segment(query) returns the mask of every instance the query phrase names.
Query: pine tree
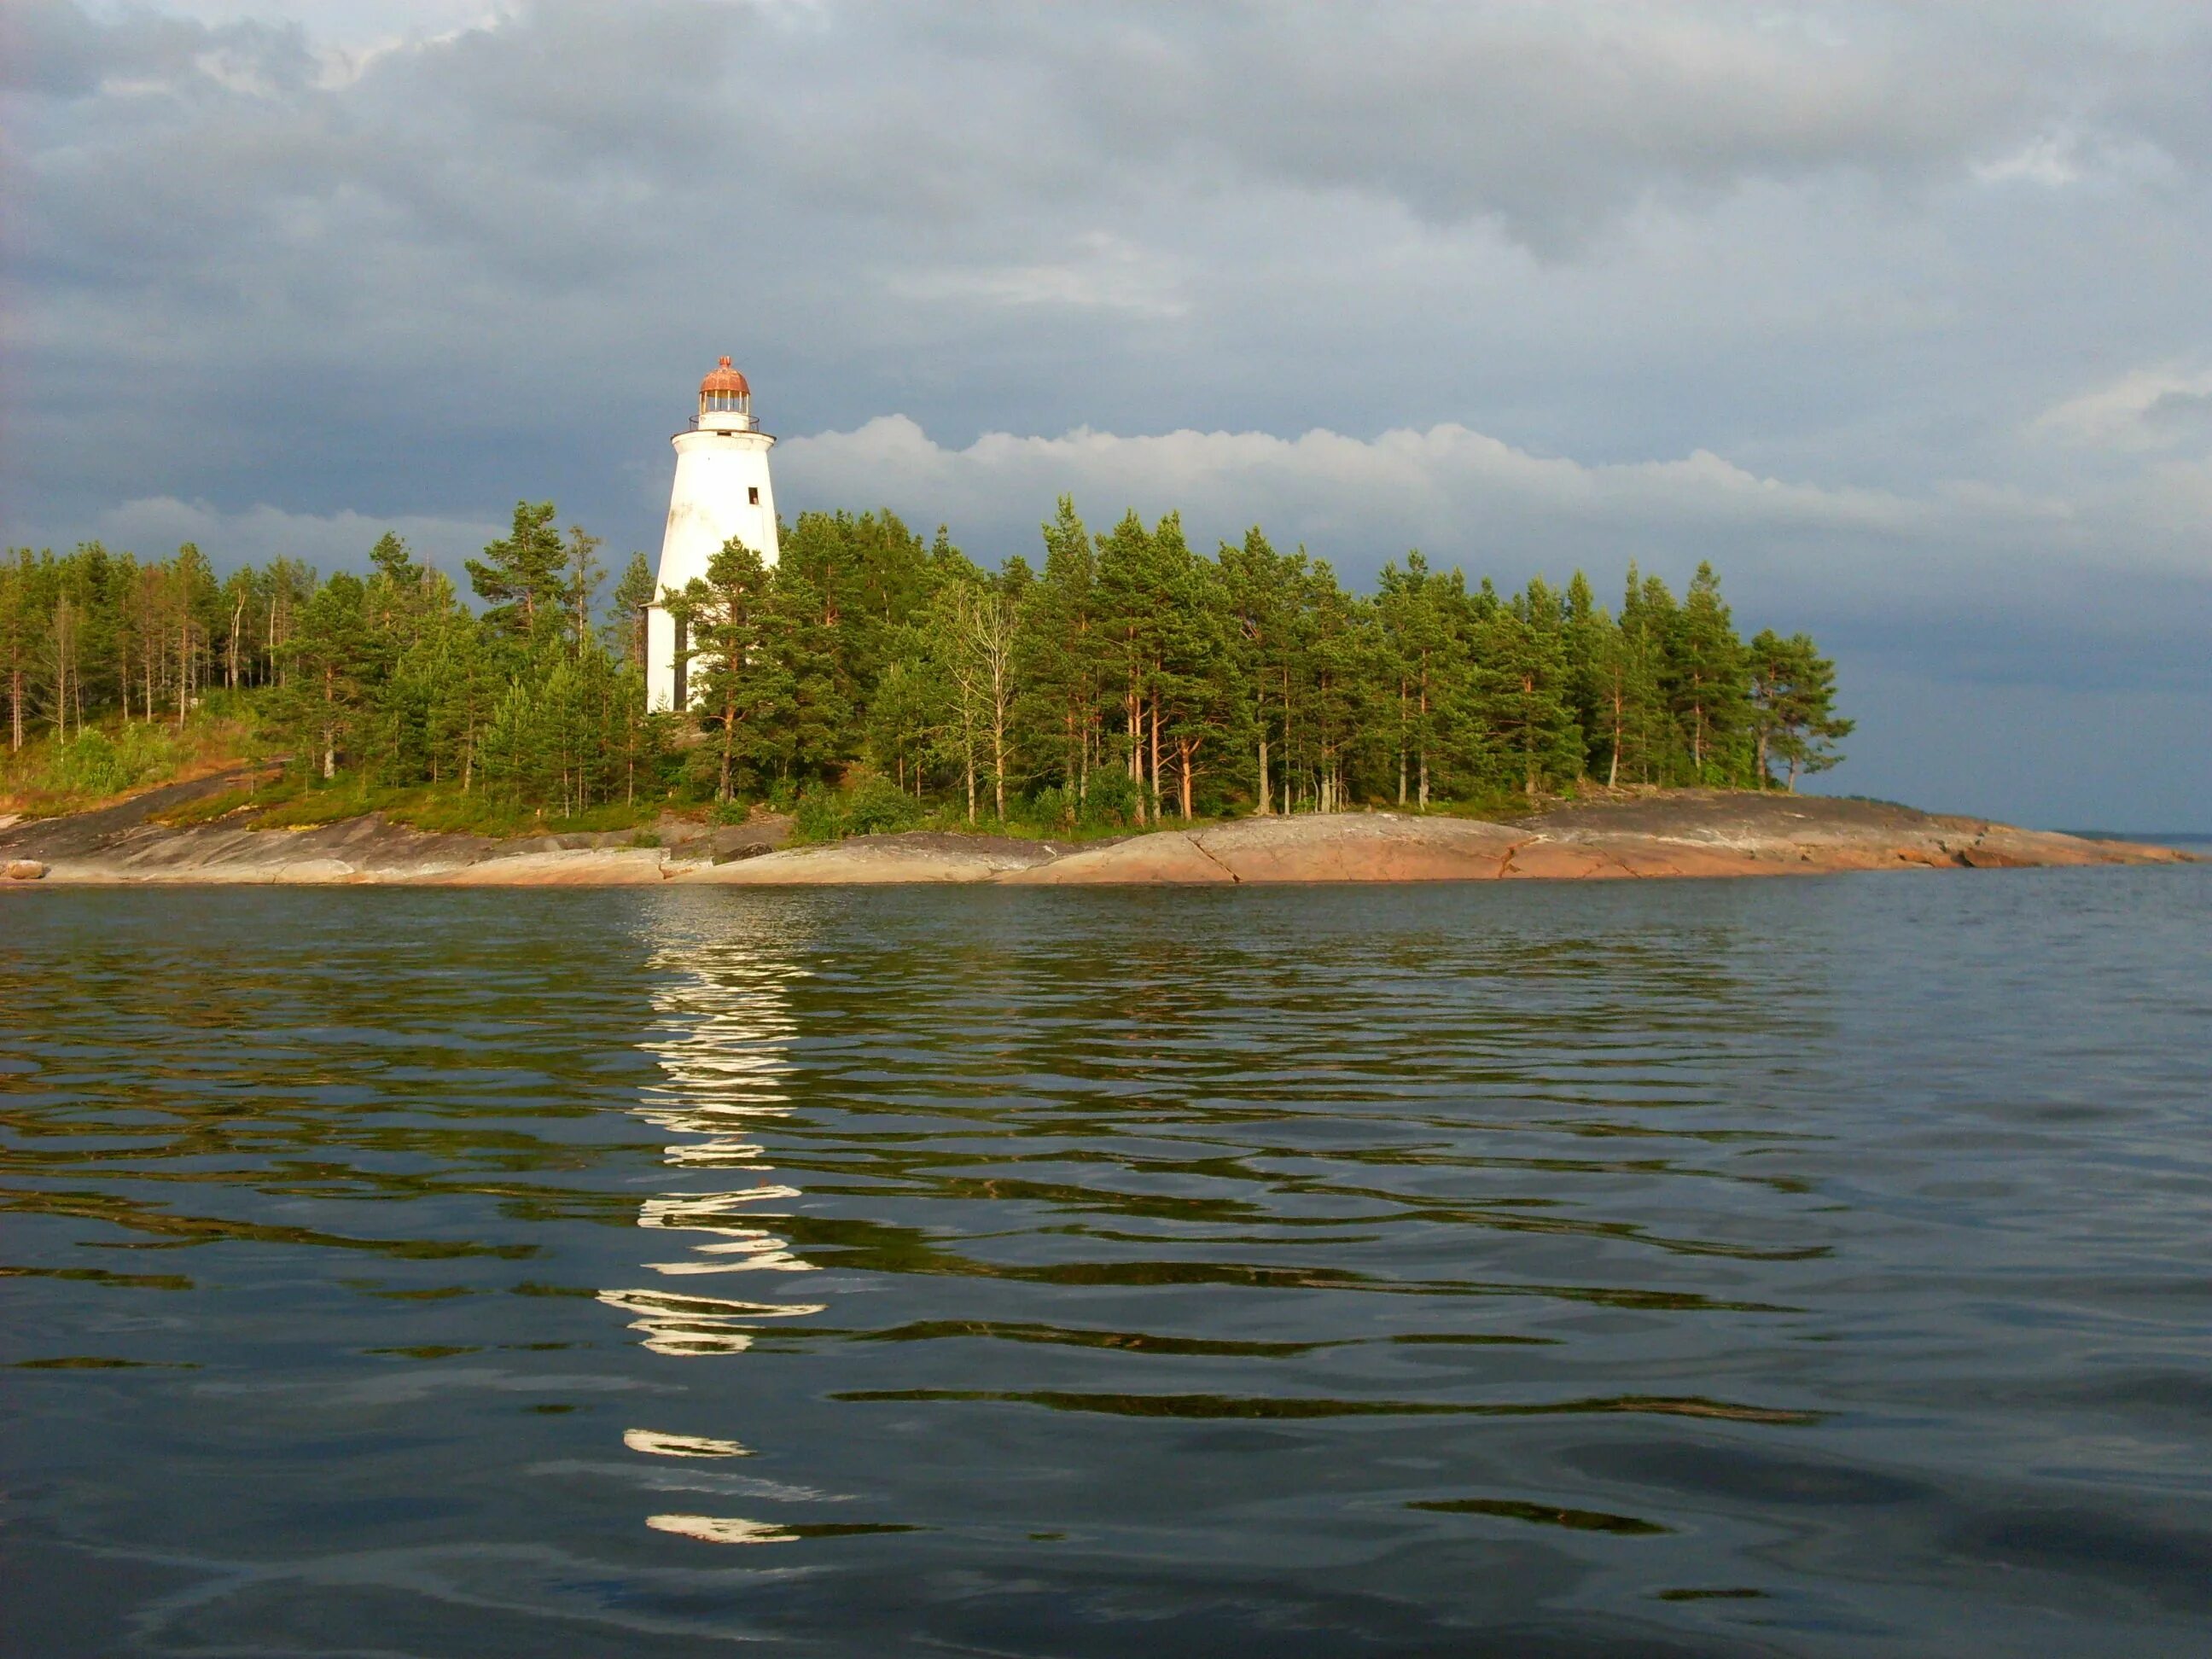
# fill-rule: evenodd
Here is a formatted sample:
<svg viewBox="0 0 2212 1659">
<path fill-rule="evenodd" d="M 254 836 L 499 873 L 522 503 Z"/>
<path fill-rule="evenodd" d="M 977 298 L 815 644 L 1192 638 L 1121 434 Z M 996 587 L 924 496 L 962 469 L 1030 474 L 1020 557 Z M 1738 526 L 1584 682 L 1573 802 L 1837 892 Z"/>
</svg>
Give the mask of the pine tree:
<svg viewBox="0 0 2212 1659">
<path fill-rule="evenodd" d="M 1095 580 L 1101 646 L 1102 697 L 1113 699 L 1121 722 L 1121 762 L 1136 793 L 1135 811 L 1139 825 L 1158 814 L 1158 731 L 1154 726 L 1150 757 L 1145 742 L 1157 648 L 1159 588 L 1152 538 L 1133 509 L 1110 532 L 1098 537 Z"/>
<path fill-rule="evenodd" d="M 508 538 L 486 545 L 483 559 L 467 559 L 465 566 L 477 596 L 493 603 L 483 620 L 507 635 L 527 639 L 542 625 L 557 624 L 568 593 L 563 574 L 571 555 L 553 525 L 557 514 L 554 503 L 517 501 Z"/>
<path fill-rule="evenodd" d="M 1522 594 L 1490 610 L 1483 655 L 1487 683 L 1484 714 L 1513 771 L 1518 786 L 1533 799 L 1548 783 L 1572 778 L 1580 769 L 1582 741 L 1570 696 L 1568 665 L 1559 599 L 1540 578 L 1533 578 Z"/>
<path fill-rule="evenodd" d="M 1294 746 L 1310 781 L 1310 798 L 1316 811 L 1329 813 L 1345 810 L 1350 801 L 1350 766 L 1371 703 L 1370 684 L 1378 657 L 1371 604 L 1345 592 L 1328 561 L 1311 561 L 1303 596 L 1299 685 L 1300 721 Z"/>
<path fill-rule="evenodd" d="M 1058 499 L 1056 517 L 1042 526 L 1046 551 L 1043 571 L 1021 607 L 1015 647 L 1015 672 L 1022 690 L 1016 708 L 1018 749 L 1037 775 L 1055 779 L 1079 808 L 1088 798 L 1091 773 L 1097 757 L 1102 674 L 1102 637 L 1097 628 L 1095 546 L 1069 496 Z"/>
<path fill-rule="evenodd" d="M 592 617 L 598 592 L 604 581 L 605 569 L 597 555 L 604 539 L 589 534 L 579 525 L 571 525 L 565 550 L 565 572 L 561 595 L 568 615 L 572 653 L 580 658 L 593 641 Z"/>
<path fill-rule="evenodd" d="M 658 584 L 646 554 L 634 551 L 612 595 L 612 616 L 605 629 L 606 644 L 622 664 L 642 672 L 647 659 L 647 618 Z"/>
<path fill-rule="evenodd" d="M 729 802 L 739 766 L 762 769 L 774 760 L 779 738 L 778 723 L 789 711 L 793 696 L 787 672 L 768 648 L 769 575 L 759 555 L 732 538 L 710 561 L 707 576 L 690 582 L 684 596 L 693 652 L 698 662 L 696 703 L 716 730 L 716 800 Z"/>
<path fill-rule="evenodd" d="M 1613 781 L 1632 769 L 1637 782 L 1652 784 L 1674 781 L 1677 757 L 1676 731 L 1667 702 L 1665 682 L 1677 608 L 1662 580 L 1656 575 L 1641 578 L 1633 561 L 1629 565 L 1618 632 L 1616 670 L 1610 692 L 1618 749 L 1618 767 L 1609 771 Z"/>
<path fill-rule="evenodd" d="M 335 778 L 339 757 L 360 719 L 363 673 L 372 659 L 364 583 L 349 573 L 339 572 L 320 586 L 303 610 L 286 650 L 295 672 L 291 681 L 288 724 L 317 763 L 321 778 Z"/>
<path fill-rule="evenodd" d="M 1750 703 L 1755 734 L 1755 776 L 1759 787 L 1771 787 L 1773 763 L 1779 759 L 1787 768 L 1784 788 L 1794 793 L 1800 773 L 1818 773 L 1836 765 L 1843 757 L 1830 746 L 1851 732 L 1855 722 L 1834 715 L 1834 663 L 1820 656 L 1812 637 L 1802 632 L 1784 638 L 1769 629 L 1754 636 L 1747 653 Z"/>
<path fill-rule="evenodd" d="M 1616 634 L 1609 617 L 1596 603 L 1590 584 L 1579 568 L 1571 578 L 1565 596 L 1563 641 L 1566 658 L 1567 690 L 1582 745 L 1578 775 L 1587 776 L 1594 764 L 1612 768 L 1612 724 L 1606 704 L 1615 659 Z"/>
<path fill-rule="evenodd" d="M 1705 784 L 1742 781 L 1746 691 L 1744 653 L 1711 562 L 1701 562 L 1687 591 L 1669 640 L 1667 680 L 1672 709 L 1689 751 L 1691 781 Z"/>
<path fill-rule="evenodd" d="M 794 769 L 817 776 L 828 772 L 849 749 L 848 736 L 851 712 L 845 689 L 850 681 L 841 671 L 837 624 L 831 621 L 818 588 L 800 572 L 780 567 L 771 574 L 764 632 L 768 647 L 790 691 L 790 703 L 780 735 L 779 764 L 787 772 Z"/>
<path fill-rule="evenodd" d="M 1287 782 L 1285 758 L 1297 648 L 1298 597 L 1307 577 L 1304 552 L 1278 554 L 1255 524 L 1239 544 L 1223 544 L 1218 557 L 1228 649 L 1223 661 L 1233 681 L 1232 697 L 1242 707 L 1238 723 L 1255 754 L 1253 786 L 1255 807 L 1261 814 L 1274 812 L 1277 787 Z"/>
<path fill-rule="evenodd" d="M 17 548 L 0 567 L 0 676 L 4 676 L 10 707 L 10 753 L 19 752 L 24 746 L 34 641 L 41 618 L 37 568 L 30 548 Z"/>
</svg>

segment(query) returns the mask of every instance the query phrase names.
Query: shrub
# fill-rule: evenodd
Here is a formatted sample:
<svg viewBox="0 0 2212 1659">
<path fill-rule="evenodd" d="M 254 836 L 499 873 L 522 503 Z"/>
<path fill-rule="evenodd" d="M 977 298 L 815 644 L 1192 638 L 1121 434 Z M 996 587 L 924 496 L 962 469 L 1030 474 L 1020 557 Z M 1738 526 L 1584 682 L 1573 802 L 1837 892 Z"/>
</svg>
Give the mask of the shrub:
<svg viewBox="0 0 2212 1659">
<path fill-rule="evenodd" d="M 114 738 L 98 731 L 86 732 L 53 749 L 48 773 L 57 792 L 83 797 L 105 797 L 125 791 L 173 768 L 178 762 L 178 744 L 167 729 L 142 724 L 125 726 Z"/>
<path fill-rule="evenodd" d="M 811 786 L 799 792 L 793 806 L 793 840 L 804 842 L 833 841 L 847 836 L 892 833 L 917 827 L 926 817 L 924 809 L 887 779 L 872 775 L 849 790 L 841 790 L 827 786 Z"/>
<path fill-rule="evenodd" d="M 874 775 L 842 797 L 847 833 L 860 834 L 890 833 L 911 828 L 919 821 L 922 814 L 919 805 L 887 779 Z"/>
<path fill-rule="evenodd" d="M 1039 789 L 1029 798 L 1020 816 L 1027 822 L 1049 831 L 1073 830 L 1077 823 L 1076 804 L 1072 792 L 1056 786 Z"/>
<path fill-rule="evenodd" d="M 1086 823 L 1098 826 L 1123 827 L 1133 823 L 1139 797 L 1139 786 L 1123 771 L 1103 769 L 1091 774 L 1082 817 Z"/>
<path fill-rule="evenodd" d="M 800 842 L 834 841 L 846 833 L 846 818 L 837 792 L 818 786 L 807 788 L 799 793 L 793 805 L 794 823 L 792 839 Z"/>
</svg>

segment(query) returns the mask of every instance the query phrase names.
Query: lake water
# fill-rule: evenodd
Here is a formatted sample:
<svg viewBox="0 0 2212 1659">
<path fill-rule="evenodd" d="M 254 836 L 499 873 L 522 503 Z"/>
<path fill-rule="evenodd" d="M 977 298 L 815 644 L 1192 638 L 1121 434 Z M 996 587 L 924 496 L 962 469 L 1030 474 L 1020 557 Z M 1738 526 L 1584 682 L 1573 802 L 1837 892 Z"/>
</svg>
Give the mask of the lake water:
<svg viewBox="0 0 2212 1659">
<path fill-rule="evenodd" d="M 1229 890 L 27 891 L 0 900 L 1 1292 L 0 1607 L 8 1652 L 191 1655 L 1000 1655 L 2179 1654 L 2212 1647 L 2212 866 L 1648 884 Z"/>
</svg>

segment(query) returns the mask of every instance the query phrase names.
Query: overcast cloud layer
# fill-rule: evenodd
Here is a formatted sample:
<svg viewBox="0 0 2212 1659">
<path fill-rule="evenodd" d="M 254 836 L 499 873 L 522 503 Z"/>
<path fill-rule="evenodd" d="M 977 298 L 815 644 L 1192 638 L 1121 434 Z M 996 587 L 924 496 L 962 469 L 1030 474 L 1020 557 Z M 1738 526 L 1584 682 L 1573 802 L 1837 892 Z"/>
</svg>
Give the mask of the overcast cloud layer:
<svg viewBox="0 0 2212 1659">
<path fill-rule="evenodd" d="M 713 356 L 728 350 L 751 375 L 787 509 L 886 502 L 988 560 L 1024 550 L 1062 489 L 1095 520 L 1180 506 L 1197 537 L 1233 536 L 1254 519 L 1361 580 L 1411 545 L 1506 581 L 1583 565 L 1608 590 L 1630 556 L 1678 580 L 1713 557 L 1746 626 L 1810 627 L 1836 654 L 1860 732 L 1832 787 L 2050 823 L 2212 826 L 2212 349 L 2203 296 L 2212 256 L 2212 16 L 2197 4 L 1988 4 L 938 7 L 708 0 L 498 6 L 443 0 L 115 6 L 14 0 L 0 14 L 5 178 L 4 523 L 9 543 L 103 538 L 149 555 L 193 538 L 222 564 L 285 551 L 356 565 L 387 523 L 456 569 L 520 496 L 549 497 L 618 547 L 657 548 L 674 429 Z"/>
</svg>

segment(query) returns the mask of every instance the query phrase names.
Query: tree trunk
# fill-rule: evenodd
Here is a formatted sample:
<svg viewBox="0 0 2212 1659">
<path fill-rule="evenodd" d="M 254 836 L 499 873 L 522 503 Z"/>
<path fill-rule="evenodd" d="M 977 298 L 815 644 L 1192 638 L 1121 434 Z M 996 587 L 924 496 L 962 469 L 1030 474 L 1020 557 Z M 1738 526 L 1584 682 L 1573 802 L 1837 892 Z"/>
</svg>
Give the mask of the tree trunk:
<svg viewBox="0 0 2212 1659">
<path fill-rule="evenodd" d="M 1144 714 L 1141 696 L 1133 671 L 1130 681 L 1127 705 L 1130 748 L 1127 768 L 1131 780 L 1136 786 L 1134 809 L 1138 827 L 1145 827 L 1146 822 L 1143 784 L 1143 757 Z"/>
<path fill-rule="evenodd" d="M 731 798 L 731 775 L 734 740 L 734 696 L 726 699 L 717 799 L 726 803 Z"/>
<path fill-rule="evenodd" d="M 997 818 L 1002 825 L 1006 818 L 1006 769 L 1005 742 L 1008 699 L 1006 682 L 1005 641 L 995 629 L 992 636 L 992 728 L 994 801 Z"/>
<path fill-rule="evenodd" d="M 1272 799 L 1268 763 L 1269 751 L 1267 740 L 1263 735 L 1258 741 L 1258 810 L 1261 815 L 1272 815 L 1273 809 Z"/>
<path fill-rule="evenodd" d="M 1155 822 L 1160 817 L 1160 714 L 1158 695 L 1155 691 L 1150 713 L 1150 747 L 1151 766 L 1150 789 L 1152 808 Z"/>
<path fill-rule="evenodd" d="M 1398 763 L 1397 804 L 1402 809 L 1407 803 L 1408 784 L 1408 757 L 1406 739 L 1407 717 L 1407 699 L 1405 684 L 1401 678 L 1399 691 L 1399 698 L 1397 760 Z"/>
<path fill-rule="evenodd" d="M 1613 712 L 1612 748 L 1607 778 L 1607 787 L 1617 787 L 1623 738 L 1624 699 L 1621 687 L 1617 676 L 1612 701 Z"/>
<path fill-rule="evenodd" d="M 1182 818 L 1187 823 L 1194 819 L 1194 762 L 1198 739 L 1178 739 L 1178 757 L 1180 774 L 1180 802 Z"/>
</svg>

